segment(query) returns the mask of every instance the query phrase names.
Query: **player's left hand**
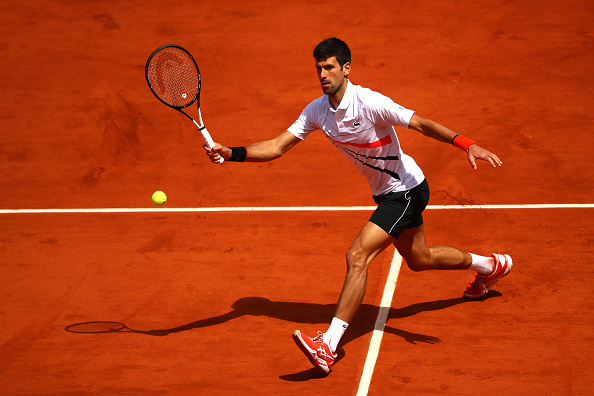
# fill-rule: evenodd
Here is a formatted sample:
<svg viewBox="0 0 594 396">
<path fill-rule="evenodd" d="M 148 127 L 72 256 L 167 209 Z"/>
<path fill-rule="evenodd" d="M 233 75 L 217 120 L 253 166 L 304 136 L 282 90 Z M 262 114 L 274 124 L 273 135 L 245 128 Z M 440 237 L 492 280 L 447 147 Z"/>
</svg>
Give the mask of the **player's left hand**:
<svg viewBox="0 0 594 396">
<path fill-rule="evenodd" d="M 502 161 L 494 154 L 487 150 L 482 148 L 476 144 L 472 144 L 468 149 L 467 153 L 467 157 L 473 169 L 475 170 L 477 169 L 476 160 L 477 159 L 488 161 L 493 167 L 502 166 Z"/>
</svg>

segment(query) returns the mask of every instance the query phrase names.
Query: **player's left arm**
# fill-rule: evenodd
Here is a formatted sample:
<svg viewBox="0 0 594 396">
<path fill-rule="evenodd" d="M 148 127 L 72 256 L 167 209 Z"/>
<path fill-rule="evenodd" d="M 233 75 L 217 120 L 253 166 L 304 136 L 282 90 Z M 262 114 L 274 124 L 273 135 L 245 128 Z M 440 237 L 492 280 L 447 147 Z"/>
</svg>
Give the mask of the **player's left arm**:
<svg viewBox="0 0 594 396">
<path fill-rule="evenodd" d="M 438 123 L 426 118 L 424 118 L 414 114 L 409 123 L 409 128 L 419 132 L 426 136 L 442 142 L 452 144 L 453 140 L 458 134 L 452 130 Z M 482 148 L 473 142 L 466 151 L 468 160 L 473 168 L 473 169 L 477 170 L 476 159 L 487 161 L 494 167 L 501 166 L 502 163 L 498 156 L 485 149 Z"/>
</svg>

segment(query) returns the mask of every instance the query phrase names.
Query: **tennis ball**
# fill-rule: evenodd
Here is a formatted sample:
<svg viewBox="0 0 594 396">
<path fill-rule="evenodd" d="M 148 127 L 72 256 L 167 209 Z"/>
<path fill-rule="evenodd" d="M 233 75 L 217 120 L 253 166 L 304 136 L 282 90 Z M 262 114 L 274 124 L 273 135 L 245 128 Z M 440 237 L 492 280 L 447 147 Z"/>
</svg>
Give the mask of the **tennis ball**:
<svg viewBox="0 0 594 396">
<path fill-rule="evenodd" d="M 164 192 L 160 191 L 157 191 L 153 193 L 152 197 L 152 201 L 155 205 L 160 206 L 164 205 L 167 199 L 167 198 Z"/>
</svg>

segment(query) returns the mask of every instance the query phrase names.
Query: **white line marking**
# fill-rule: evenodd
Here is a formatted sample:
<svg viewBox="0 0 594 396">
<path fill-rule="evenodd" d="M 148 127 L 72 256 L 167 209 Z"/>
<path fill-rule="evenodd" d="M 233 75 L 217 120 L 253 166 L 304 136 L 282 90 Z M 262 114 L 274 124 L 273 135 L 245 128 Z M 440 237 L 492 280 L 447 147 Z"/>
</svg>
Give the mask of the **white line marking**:
<svg viewBox="0 0 594 396">
<path fill-rule="evenodd" d="M 496 205 L 429 205 L 426 209 L 547 209 L 570 208 L 594 208 L 594 204 L 500 204 Z"/>
<path fill-rule="evenodd" d="M 180 212 L 184 213 L 197 212 L 263 212 L 286 211 L 370 211 L 375 210 L 376 206 L 302 206 L 300 207 L 214 207 L 192 208 L 169 208 L 165 207 L 153 208 L 100 208 L 56 209 L 0 209 L 0 214 L 48 214 L 71 213 L 147 213 Z M 594 208 L 594 204 L 511 204 L 509 205 L 431 205 L 427 206 L 426 210 L 480 209 L 548 209 L 571 208 Z"/>
<path fill-rule="evenodd" d="M 395 250 L 383 295 L 377 319 L 376 320 L 369 348 L 357 394 L 357 396 L 365 396 L 368 392 L 372 376 L 379 353 L 380 346 L 383 335 L 384 328 L 387 321 L 396 284 L 402 261 L 402 258 L 396 249 Z"/>
</svg>

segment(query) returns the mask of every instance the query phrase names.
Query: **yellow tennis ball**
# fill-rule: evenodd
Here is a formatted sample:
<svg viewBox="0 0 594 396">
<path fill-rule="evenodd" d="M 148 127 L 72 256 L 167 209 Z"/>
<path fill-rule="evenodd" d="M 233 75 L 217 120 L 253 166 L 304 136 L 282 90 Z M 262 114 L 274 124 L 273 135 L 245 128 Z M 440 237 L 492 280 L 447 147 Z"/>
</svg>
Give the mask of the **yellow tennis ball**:
<svg viewBox="0 0 594 396">
<path fill-rule="evenodd" d="M 164 192 L 160 191 L 157 191 L 153 193 L 152 197 L 152 201 L 155 205 L 160 206 L 164 205 L 167 199 L 167 198 Z"/>
</svg>

